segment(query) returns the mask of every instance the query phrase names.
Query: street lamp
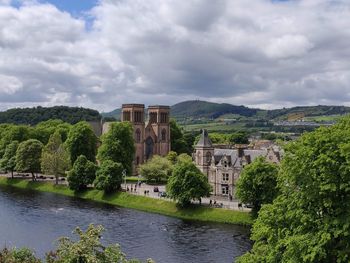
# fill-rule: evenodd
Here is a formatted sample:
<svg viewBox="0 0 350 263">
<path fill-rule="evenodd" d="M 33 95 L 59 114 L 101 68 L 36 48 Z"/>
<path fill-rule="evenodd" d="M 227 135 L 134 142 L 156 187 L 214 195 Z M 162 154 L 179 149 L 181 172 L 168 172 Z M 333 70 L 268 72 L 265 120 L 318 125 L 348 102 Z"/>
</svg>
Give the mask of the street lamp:
<svg viewBox="0 0 350 263">
<path fill-rule="evenodd" d="M 124 187 L 126 191 L 126 170 L 125 168 L 122 172 L 122 173 L 124 180 L 125 187 Z"/>
</svg>

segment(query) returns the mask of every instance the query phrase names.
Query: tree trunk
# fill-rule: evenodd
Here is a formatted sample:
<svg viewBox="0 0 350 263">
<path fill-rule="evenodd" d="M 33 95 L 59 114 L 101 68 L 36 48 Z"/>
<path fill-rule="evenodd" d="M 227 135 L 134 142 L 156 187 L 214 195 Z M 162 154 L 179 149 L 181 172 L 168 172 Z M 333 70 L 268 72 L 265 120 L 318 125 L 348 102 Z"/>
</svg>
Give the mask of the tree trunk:
<svg viewBox="0 0 350 263">
<path fill-rule="evenodd" d="M 35 181 L 35 176 L 33 172 L 32 173 L 32 181 Z"/>
<path fill-rule="evenodd" d="M 55 176 L 56 181 L 56 185 L 58 185 L 59 179 L 58 175 Z"/>
<path fill-rule="evenodd" d="M 13 179 L 14 178 L 13 169 L 11 172 L 11 178 Z"/>
</svg>

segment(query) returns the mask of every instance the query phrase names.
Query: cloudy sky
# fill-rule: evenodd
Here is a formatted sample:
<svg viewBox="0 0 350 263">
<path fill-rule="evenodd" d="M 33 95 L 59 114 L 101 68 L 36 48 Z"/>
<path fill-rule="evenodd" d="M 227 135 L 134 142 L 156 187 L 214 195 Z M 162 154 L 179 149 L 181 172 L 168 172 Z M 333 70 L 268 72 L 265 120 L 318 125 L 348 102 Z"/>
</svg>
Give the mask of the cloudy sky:
<svg viewBox="0 0 350 263">
<path fill-rule="evenodd" d="M 319 104 L 350 105 L 350 0 L 296 0 L 292 1 L 250 0 L 98 0 L 50 0 L 46 1 L 0 0 L 0 110 L 15 107 L 61 105 L 84 106 L 106 111 L 119 107 L 123 103 L 170 104 L 189 99 L 198 99 L 267 108 L 287 107 L 297 105 L 315 105 Z"/>
</svg>

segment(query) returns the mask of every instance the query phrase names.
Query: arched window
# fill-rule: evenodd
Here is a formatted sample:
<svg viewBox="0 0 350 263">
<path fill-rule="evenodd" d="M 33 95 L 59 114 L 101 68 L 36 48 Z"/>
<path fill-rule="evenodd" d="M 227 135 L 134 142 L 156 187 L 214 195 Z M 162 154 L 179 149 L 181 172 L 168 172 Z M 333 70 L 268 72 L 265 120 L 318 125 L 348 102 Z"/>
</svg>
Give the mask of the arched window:
<svg viewBox="0 0 350 263">
<path fill-rule="evenodd" d="M 137 143 L 140 143 L 141 139 L 141 133 L 140 129 L 137 129 L 135 133 L 135 139 Z"/>
<path fill-rule="evenodd" d="M 140 158 L 141 157 L 137 156 L 136 161 L 136 165 L 139 165 L 140 163 Z"/>
<path fill-rule="evenodd" d="M 162 141 L 166 141 L 166 131 L 164 128 L 161 133 L 161 135 Z"/>
<path fill-rule="evenodd" d="M 207 152 L 206 155 L 206 159 L 207 163 L 210 163 L 211 162 L 211 158 L 212 156 L 210 152 Z"/>
</svg>

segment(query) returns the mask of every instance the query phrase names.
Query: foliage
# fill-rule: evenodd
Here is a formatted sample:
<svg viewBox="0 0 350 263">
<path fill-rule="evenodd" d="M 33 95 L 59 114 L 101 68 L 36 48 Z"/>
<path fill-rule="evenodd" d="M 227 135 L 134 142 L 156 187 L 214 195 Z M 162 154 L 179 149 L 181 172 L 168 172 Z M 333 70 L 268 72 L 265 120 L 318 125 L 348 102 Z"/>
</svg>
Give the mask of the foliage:
<svg viewBox="0 0 350 263">
<path fill-rule="evenodd" d="M 169 152 L 166 157 L 172 164 L 175 164 L 177 161 L 177 157 L 178 157 L 177 153 L 173 151 L 169 151 Z"/>
<path fill-rule="evenodd" d="M 103 190 L 108 193 L 119 189 L 121 185 L 123 178 L 123 168 L 122 164 L 114 162 L 110 160 L 105 160 L 98 169 L 94 183 L 96 189 Z"/>
<path fill-rule="evenodd" d="M 80 263 L 117 263 L 136 263 L 141 261 L 135 260 L 127 260 L 125 254 L 120 250 L 120 246 L 116 244 L 105 247 L 107 246 L 102 245 L 101 240 L 102 233 L 104 229 L 102 226 L 95 226 L 91 224 L 84 233 L 78 226 L 73 233 L 74 233 L 79 237 L 79 241 L 74 241 L 67 237 L 60 238 L 58 242 L 58 246 L 57 250 L 48 254 L 47 259 L 47 263 L 71 263 L 75 262 Z M 146 262 L 153 262 L 151 259 Z"/>
<path fill-rule="evenodd" d="M 140 174 L 149 182 L 153 181 L 154 182 L 158 183 L 164 181 L 166 181 L 171 174 L 172 172 L 172 168 L 173 166 L 171 162 L 165 157 L 157 156 L 158 155 L 151 157 L 153 158 L 149 160 L 145 163 L 140 166 Z"/>
<path fill-rule="evenodd" d="M 184 136 L 182 131 L 174 119 L 171 119 L 169 125 L 170 123 L 171 145 L 171 150 L 179 154 L 187 152 L 186 142 L 183 137 Z"/>
<path fill-rule="evenodd" d="M 92 184 L 96 176 L 96 174 L 97 166 L 92 162 L 87 159 L 84 155 L 80 155 L 76 160 L 71 171 L 69 171 L 68 176 L 68 181 L 70 189 L 77 191 L 80 191 L 86 189 L 89 184 Z"/>
<path fill-rule="evenodd" d="M 98 111 L 90 109 L 75 107 L 60 106 L 48 107 L 42 107 L 38 107 L 30 108 L 18 108 L 10 109 L 4 112 L 0 112 L 0 123 L 7 123 L 20 124 L 35 125 L 41 122 L 54 119 L 59 119 L 71 124 L 79 123 L 77 122 L 82 121 L 100 121 L 101 117 Z"/>
<path fill-rule="evenodd" d="M 58 183 L 59 176 L 64 176 L 66 171 L 70 168 L 70 164 L 69 155 L 62 143 L 61 134 L 57 131 L 51 135 L 47 145 L 43 148 L 41 160 L 41 165 L 43 173 L 55 176 L 57 185 Z"/>
<path fill-rule="evenodd" d="M 120 122 L 118 123 L 112 123 L 108 132 L 102 136 L 102 144 L 98 151 L 98 160 L 102 162 L 109 160 L 116 162 L 121 163 L 126 171 L 127 169 L 127 174 L 131 175 L 132 171 L 132 162 L 134 158 L 135 148 L 134 143 L 133 132 L 133 128 L 129 122 Z"/>
<path fill-rule="evenodd" d="M 255 217 L 257 214 L 263 204 L 272 203 L 272 202 L 278 194 L 277 181 L 278 167 L 274 164 L 267 162 L 264 157 L 257 157 L 252 163 L 245 166 L 238 180 L 236 188 L 236 196 L 244 203 L 252 204 L 253 206 L 252 212 Z"/>
<path fill-rule="evenodd" d="M 41 157 L 43 145 L 40 141 L 34 139 L 30 139 L 19 144 L 16 154 L 16 165 L 15 170 L 21 172 L 30 172 L 32 175 L 33 181 L 35 178 L 34 173 L 39 173 L 41 170 Z"/>
<path fill-rule="evenodd" d="M 174 167 L 172 174 L 169 178 L 167 186 L 167 192 L 170 198 L 177 200 L 178 204 L 183 207 L 187 206 L 195 199 L 200 200 L 201 197 L 209 196 L 211 188 L 206 176 L 202 174 L 200 170 L 191 162 L 187 161 L 179 161 Z"/>
<path fill-rule="evenodd" d="M 190 155 L 183 153 L 184 154 L 180 154 L 177 158 L 177 162 L 192 162 L 192 157 Z"/>
<path fill-rule="evenodd" d="M 66 123 L 61 120 L 47 120 L 49 121 L 45 121 L 38 124 L 32 129 L 31 134 L 31 138 L 37 139 L 43 143 L 43 144 L 47 144 L 48 141 L 51 135 L 56 132 L 60 132 L 59 133 L 63 142 L 65 142 L 68 136 L 68 134 L 72 125 Z"/>
<path fill-rule="evenodd" d="M 3 124 L 0 130 L 1 131 L 0 144 L 0 156 L 1 158 L 4 153 L 7 145 L 14 141 L 22 142 L 26 140 L 30 139 L 30 128 L 29 126 L 19 125 L 21 126 Z"/>
<path fill-rule="evenodd" d="M 286 148 L 286 152 L 278 178 L 278 183 L 281 193 L 272 204 L 263 206 L 255 223 L 252 232 L 252 238 L 255 242 L 252 251 L 243 256 L 238 262 L 350 262 L 349 246 L 350 242 L 350 226 L 349 222 L 350 210 L 350 117 L 347 117 L 335 126 L 319 128 L 314 132 L 305 134 L 296 141 L 289 144 Z"/>
<path fill-rule="evenodd" d="M 0 262 L 3 263 L 40 263 L 41 261 L 35 257 L 34 253 L 30 250 L 27 248 L 15 249 L 17 248 L 11 249 L 3 248 L 5 249 L 0 250 Z"/>
<path fill-rule="evenodd" d="M 16 165 L 16 155 L 17 149 L 19 144 L 18 141 L 12 141 L 11 143 L 7 145 L 5 152 L 1 160 L 0 161 L 0 170 L 6 171 L 6 172 L 10 171 L 13 178 L 13 173 L 15 169 Z"/>
<path fill-rule="evenodd" d="M 90 161 L 95 162 L 96 151 L 97 145 L 97 138 L 89 124 L 85 122 L 79 122 L 70 129 L 66 143 L 68 151 L 70 155 L 72 165 L 78 157 L 78 156 L 83 155 Z"/>
<path fill-rule="evenodd" d="M 249 140 L 248 139 L 249 137 L 247 133 L 242 131 L 238 131 L 240 132 L 236 132 L 229 135 L 228 138 L 229 143 L 234 144 L 249 144 Z"/>
</svg>

